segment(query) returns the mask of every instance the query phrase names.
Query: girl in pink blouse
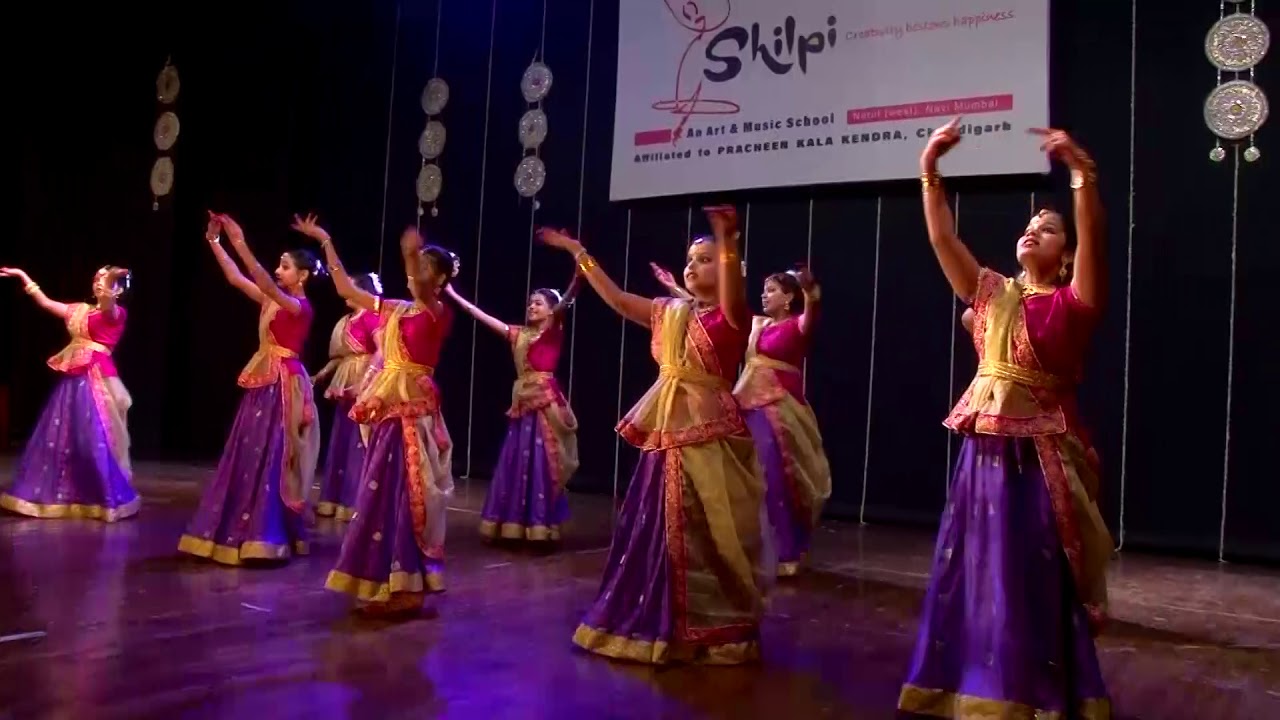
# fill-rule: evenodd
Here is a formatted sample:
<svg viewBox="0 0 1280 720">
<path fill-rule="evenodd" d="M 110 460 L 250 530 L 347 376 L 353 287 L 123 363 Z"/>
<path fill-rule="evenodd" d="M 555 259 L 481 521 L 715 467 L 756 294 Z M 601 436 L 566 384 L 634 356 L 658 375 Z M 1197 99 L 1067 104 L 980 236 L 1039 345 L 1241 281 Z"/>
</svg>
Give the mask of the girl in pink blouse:
<svg viewBox="0 0 1280 720">
<path fill-rule="evenodd" d="M 316 385 L 328 380 L 325 397 L 337 403 L 334 415 L 316 512 L 318 516 L 333 517 L 340 521 L 349 521 L 354 511 L 359 478 L 365 455 L 364 439 L 358 425 L 350 419 L 349 414 L 371 366 L 377 344 L 375 338 L 380 319 L 377 314 L 359 307 L 347 299 L 346 304 L 353 311 L 336 322 L 330 338 L 330 362 L 314 376 Z M 375 296 L 382 295 L 381 281 L 375 273 L 367 273 L 353 277 L 353 281 L 358 288 Z"/>
<path fill-rule="evenodd" d="M 482 324 L 505 338 L 510 346 L 518 375 L 512 390 L 512 404 L 507 412 L 510 422 L 481 514 L 480 534 L 486 538 L 546 543 L 559 541 L 561 526 L 569 516 L 565 485 L 579 465 L 576 439 L 577 421 L 561 391 L 555 376 L 564 337 L 562 317 L 573 302 L 577 287 L 577 276 L 564 294 L 549 288 L 537 289 L 529 296 L 525 326 L 508 326 L 461 297 L 450 284 L 444 292 Z"/>
<path fill-rule="evenodd" d="M 306 533 L 311 514 L 308 500 L 320 448 L 311 380 L 300 358 L 314 313 L 305 293 L 306 282 L 323 271 L 316 257 L 303 248 L 282 253 L 273 278 L 250 252 L 241 227 L 228 216 L 211 213 L 205 237 L 228 282 L 259 306 L 258 320 L 259 348 L 239 375 L 238 384 L 245 391 L 216 472 L 178 545 L 179 551 L 232 566 L 248 561 L 281 560 L 308 553 Z M 221 243 L 224 231 L 252 279 L 244 276 Z"/>
<path fill-rule="evenodd" d="M 48 361 L 49 367 L 63 376 L 52 393 L 19 461 L 12 486 L 0 496 L 0 507 L 26 516 L 45 518 L 89 518 L 111 522 L 135 515 L 141 500 L 133 488 L 126 417 L 132 401 L 118 375 L 111 356 L 124 331 L 128 313 L 118 302 L 131 281 L 129 270 L 108 265 L 97 271 L 93 283 L 94 303 L 65 304 L 48 298 L 22 269 L 0 267 L 0 277 L 16 277 L 40 307 L 63 320 L 71 336 L 70 344 Z"/>
<path fill-rule="evenodd" d="M 803 393 L 803 364 L 820 310 L 820 290 L 807 269 L 774 274 L 765 280 L 761 301 L 764 314 L 753 319 L 745 365 L 734 392 L 753 437 L 764 472 L 767 489 L 766 504 L 776 546 L 779 576 L 796 575 L 808 551 L 811 537 L 831 488 L 831 474 L 816 418 Z"/>
</svg>

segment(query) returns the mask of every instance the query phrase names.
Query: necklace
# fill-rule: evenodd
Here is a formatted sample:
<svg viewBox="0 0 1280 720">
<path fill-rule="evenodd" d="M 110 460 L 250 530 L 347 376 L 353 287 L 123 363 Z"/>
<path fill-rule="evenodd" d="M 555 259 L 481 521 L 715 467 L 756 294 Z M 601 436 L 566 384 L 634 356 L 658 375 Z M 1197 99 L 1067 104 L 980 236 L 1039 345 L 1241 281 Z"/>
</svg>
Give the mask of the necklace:
<svg viewBox="0 0 1280 720">
<path fill-rule="evenodd" d="M 1057 291 L 1058 287 L 1051 285 L 1026 283 L 1021 286 L 1021 296 L 1025 298 L 1033 296 L 1052 294 Z"/>
</svg>

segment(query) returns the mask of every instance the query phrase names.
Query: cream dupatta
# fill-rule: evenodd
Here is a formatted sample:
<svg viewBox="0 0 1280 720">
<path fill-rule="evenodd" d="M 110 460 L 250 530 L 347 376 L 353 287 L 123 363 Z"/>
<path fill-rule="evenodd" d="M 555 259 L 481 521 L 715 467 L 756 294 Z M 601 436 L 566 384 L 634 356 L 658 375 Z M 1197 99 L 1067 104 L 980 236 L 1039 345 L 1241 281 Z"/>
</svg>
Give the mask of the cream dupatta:
<svg viewBox="0 0 1280 720">
<path fill-rule="evenodd" d="M 528 412 L 537 412 L 539 430 L 554 478 L 557 491 L 563 492 L 565 484 L 577 470 L 579 462 L 576 432 L 578 428 L 577 420 L 569 405 L 560 403 L 560 395 L 554 386 L 554 373 L 536 371 L 529 365 L 528 354 L 531 346 L 541 335 L 537 328 L 525 327 L 511 328 L 511 345 L 517 376 L 512 388 L 512 403 L 507 413 L 508 417 L 516 418 Z"/>
<path fill-rule="evenodd" d="M 93 360 L 94 353 L 111 356 L 113 349 L 92 339 L 88 322 L 93 307 L 84 303 L 72 305 L 65 322 L 70 338 L 70 343 L 46 362 L 50 368 L 61 373 L 70 373 L 87 367 L 86 374 L 94 402 L 96 416 L 105 430 L 112 456 L 127 478 L 131 479 L 130 438 L 127 422 L 127 414 L 132 404 L 131 396 L 119 377 L 106 377 Z"/>
</svg>

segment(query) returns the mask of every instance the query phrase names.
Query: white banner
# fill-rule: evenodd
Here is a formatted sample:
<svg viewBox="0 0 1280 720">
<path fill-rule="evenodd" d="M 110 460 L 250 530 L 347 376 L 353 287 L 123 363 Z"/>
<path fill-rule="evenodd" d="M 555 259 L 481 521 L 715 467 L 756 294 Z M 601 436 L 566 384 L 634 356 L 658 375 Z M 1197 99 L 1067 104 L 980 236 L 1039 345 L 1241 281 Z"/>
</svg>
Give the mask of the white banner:
<svg viewBox="0 0 1280 720">
<path fill-rule="evenodd" d="M 943 163 L 948 175 L 1047 173 L 1048 161 L 1026 129 L 1047 126 L 1049 0 L 622 0 L 611 192 L 611 200 L 738 189 L 916 177 L 919 153 L 932 129 L 956 115 L 963 115 L 964 140 Z"/>
</svg>

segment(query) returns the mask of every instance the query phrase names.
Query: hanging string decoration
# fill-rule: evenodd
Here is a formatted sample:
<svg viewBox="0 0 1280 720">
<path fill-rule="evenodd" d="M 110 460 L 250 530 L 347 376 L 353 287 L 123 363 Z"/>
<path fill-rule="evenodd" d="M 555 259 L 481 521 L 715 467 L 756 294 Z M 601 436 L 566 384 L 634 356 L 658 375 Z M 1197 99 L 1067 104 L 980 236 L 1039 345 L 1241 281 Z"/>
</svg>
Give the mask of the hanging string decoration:
<svg viewBox="0 0 1280 720">
<path fill-rule="evenodd" d="M 180 91 L 180 78 L 176 67 L 168 59 L 156 79 L 156 92 L 157 100 L 160 105 L 160 111 L 153 129 L 153 142 L 160 154 L 156 159 L 151 170 L 149 183 L 153 198 L 152 211 L 159 211 L 159 198 L 168 196 L 172 191 L 174 180 L 174 164 L 171 156 L 164 153 L 169 153 L 177 142 L 180 131 L 180 124 L 177 114 L 168 108 L 175 103 Z"/>
<path fill-rule="evenodd" d="M 523 149 L 523 156 L 517 166 L 514 177 L 514 184 L 519 196 L 533 199 L 545 185 L 546 168 L 539 156 L 539 149 L 548 135 L 548 118 L 540 106 L 552 87 L 553 76 L 549 67 L 535 59 L 524 72 L 520 85 L 522 96 L 530 106 L 520 119 L 518 129 L 519 140 Z M 535 198 L 535 210 L 538 205 Z"/>
<path fill-rule="evenodd" d="M 449 101 L 449 85 L 440 77 L 433 77 L 427 83 L 422 93 L 421 105 L 426 117 L 426 123 L 418 141 L 418 149 L 423 162 L 417 179 L 416 189 L 419 202 L 418 216 L 424 215 L 423 204 L 431 204 L 431 216 L 439 216 L 437 201 L 442 189 L 442 173 L 437 162 L 444 149 L 447 137 L 445 125 L 438 118 Z"/>
<path fill-rule="evenodd" d="M 1246 12 L 1243 0 L 1229 0 L 1236 10 L 1230 14 L 1225 13 L 1226 1 L 1220 0 L 1220 18 L 1210 29 L 1205 40 L 1205 52 L 1209 61 L 1217 70 L 1217 85 L 1209 94 L 1204 105 L 1204 118 L 1207 126 L 1218 138 L 1209 156 L 1212 161 L 1221 162 L 1227 157 L 1222 141 L 1236 142 L 1249 141 L 1242 157 L 1248 162 L 1257 161 L 1262 155 L 1255 142 L 1256 133 L 1266 121 L 1269 114 L 1268 98 L 1255 81 L 1255 69 L 1268 52 L 1270 40 L 1269 28 L 1255 14 L 1256 2 L 1250 2 Z M 1230 73 L 1235 77 L 1224 82 L 1224 73 Z"/>
</svg>

